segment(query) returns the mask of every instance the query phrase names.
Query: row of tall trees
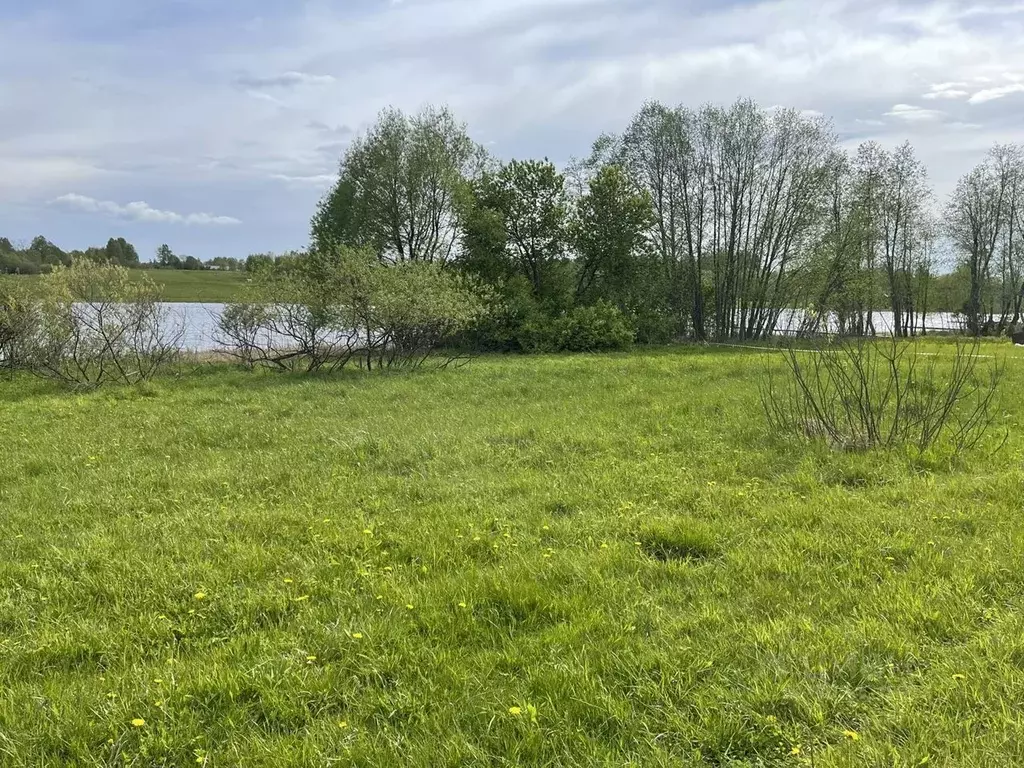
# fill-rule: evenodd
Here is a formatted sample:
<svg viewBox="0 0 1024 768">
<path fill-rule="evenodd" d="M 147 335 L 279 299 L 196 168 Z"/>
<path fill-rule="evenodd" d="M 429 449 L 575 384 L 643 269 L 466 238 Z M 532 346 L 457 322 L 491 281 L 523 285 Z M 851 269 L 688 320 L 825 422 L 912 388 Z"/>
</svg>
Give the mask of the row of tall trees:
<svg viewBox="0 0 1024 768">
<path fill-rule="evenodd" d="M 871 141 L 848 153 L 826 120 L 790 109 L 764 109 L 745 99 L 729 107 L 673 108 L 654 102 L 644 105 L 622 134 L 601 136 L 590 154 L 561 172 L 547 159 L 498 162 L 477 145 L 447 109 L 429 108 L 411 117 L 390 109 L 342 158 L 338 181 L 321 203 L 312 222 L 313 251 L 343 246 L 368 249 L 386 264 L 420 260 L 471 273 L 494 287 L 506 319 L 498 336 L 514 341 L 517 329 L 571 312 L 575 307 L 609 304 L 631 320 L 641 338 L 758 339 L 778 330 L 787 311 L 800 308 L 803 330 L 829 327 L 855 334 L 877 333 L 877 310 L 891 312 L 891 332 L 904 337 L 925 331 L 927 312 L 938 309 L 962 311 L 971 330 L 1003 329 L 1021 320 L 1022 278 L 1021 221 L 1024 160 L 1016 147 L 997 147 L 981 165 L 961 181 L 940 221 L 925 168 L 908 142 L 891 150 Z"/>
<path fill-rule="evenodd" d="M 961 257 L 969 277 L 970 292 L 964 307 L 969 329 L 976 333 L 986 329 L 1000 331 L 1021 321 L 1024 302 L 1024 243 L 1021 238 L 1024 221 L 1024 150 L 1015 145 L 1000 145 L 993 148 L 982 163 L 960 180 L 946 209 L 947 227 L 951 241 Z"/>
<path fill-rule="evenodd" d="M 907 142 L 890 152 L 874 142 L 862 144 L 853 157 L 836 153 L 824 193 L 825 214 L 807 264 L 810 305 L 816 310 L 806 318 L 812 323 L 831 316 L 841 331 L 860 335 L 877 333 L 872 312 L 883 307 L 891 312 L 893 334 L 906 337 L 924 329 L 926 312 L 936 307 L 929 302 L 938 259 L 936 248 L 938 224 L 931 212 L 932 194 L 928 185 L 926 170 Z"/>
<path fill-rule="evenodd" d="M 781 312 L 792 305 L 794 278 L 813 239 L 835 152 L 835 137 L 822 120 L 804 117 L 794 110 L 764 111 L 751 101 L 739 101 L 732 108 L 671 109 L 656 103 L 645 105 L 621 137 L 606 137 L 599 145 L 600 155 L 590 162 L 620 164 L 634 184 L 648 195 L 654 217 L 648 236 L 662 265 L 665 309 L 696 338 L 757 338 L 776 327 Z"/>
</svg>

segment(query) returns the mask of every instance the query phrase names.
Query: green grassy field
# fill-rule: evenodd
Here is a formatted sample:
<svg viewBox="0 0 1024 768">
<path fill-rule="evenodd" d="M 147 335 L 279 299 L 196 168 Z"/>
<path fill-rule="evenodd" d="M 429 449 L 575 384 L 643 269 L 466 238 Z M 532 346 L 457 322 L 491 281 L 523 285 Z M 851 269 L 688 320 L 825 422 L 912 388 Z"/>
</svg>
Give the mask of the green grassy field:
<svg viewBox="0 0 1024 768">
<path fill-rule="evenodd" d="M 25 378 L 0 383 L 0 764 L 14 766 L 464 766 L 1007 766 L 1024 764 L 1024 405 L 1024 360 L 1011 359 L 1001 401 L 1010 438 L 1002 452 L 949 458 L 845 453 L 767 436 L 757 400 L 757 353 L 684 349 L 602 357 L 485 358 L 459 370 L 387 376 L 353 374 L 324 380 L 247 374 L 222 367 L 129 390 L 70 395 Z"/>
<path fill-rule="evenodd" d="M 131 270 L 129 275 L 139 278 L 146 275 L 162 288 L 164 300 L 170 302 L 199 302 L 226 303 L 235 299 L 248 276 L 243 272 L 166 270 Z M 4 281 L 17 281 L 22 282 L 39 280 L 37 276 L 24 276 L 0 275 L 0 284 Z"/>
</svg>

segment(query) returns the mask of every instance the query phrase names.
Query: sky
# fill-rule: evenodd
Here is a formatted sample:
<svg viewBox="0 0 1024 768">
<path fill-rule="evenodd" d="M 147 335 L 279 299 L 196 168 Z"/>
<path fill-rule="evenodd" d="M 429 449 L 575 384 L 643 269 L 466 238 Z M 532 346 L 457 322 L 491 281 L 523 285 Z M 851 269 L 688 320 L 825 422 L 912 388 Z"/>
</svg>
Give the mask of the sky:
<svg viewBox="0 0 1024 768">
<path fill-rule="evenodd" d="M 84 248 L 121 235 L 136 244 L 144 260 L 162 243 L 202 259 L 304 247 L 316 202 L 331 184 L 344 149 L 387 105 L 414 111 L 427 104 L 447 104 L 469 127 L 470 134 L 499 158 L 547 157 L 559 164 L 588 153 L 592 141 L 604 132 L 620 132 L 646 99 L 693 106 L 751 97 L 766 107 L 781 105 L 824 114 L 850 148 L 868 139 L 892 146 L 909 139 L 928 168 L 938 204 L 994 143 L 1024 140 L 1024 2 L 859 0 L 350 0 L 330 2 L 259 0 L 0 0 L 0 235 L 22 243 L 41 233 L 65 249 Z"/>
</svg>

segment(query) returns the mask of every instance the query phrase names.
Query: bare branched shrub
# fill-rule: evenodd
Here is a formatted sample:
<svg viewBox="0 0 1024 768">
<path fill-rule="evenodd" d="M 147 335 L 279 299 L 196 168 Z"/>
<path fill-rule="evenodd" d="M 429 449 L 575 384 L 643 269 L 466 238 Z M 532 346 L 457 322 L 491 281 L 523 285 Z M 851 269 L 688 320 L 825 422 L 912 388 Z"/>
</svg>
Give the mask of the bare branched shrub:
<svg viewBox="0 0 1024 768">
<path fill-rule="evenodd" d="M 261 366 L 279 370 L 334 371 L 353 363 L 367 369 L 419 367 L 432 358 L 448 339 L 464 329 L 483 311 L 484 303 L 475 287 L 458 275 L 430 262 L 414 262 L 386 265 L 367 253 L 343 249 L 331 253 L 306 255 L 266 270 L 254 278 L 245 302 L 227 306 L 218 323 L 217 340 L 224 352 L 251 367 Z M 452 354 L 441 361 L 443 365 L 460 357 Z"/>
<path fill-rule="evenodd" d="M 271 351 L 271 345 L 264 342 L 265 311 L 263 305 L 251 303 L 233 303 L 225 306 L 219 315 L 210 312 L 216 319 L 216 329 L 214 333 L 214 340 L 223 352 L 243 363 L 251 369 L 262 363 L 273 364 L 267 356 Z"/>
<path fill-rule="evenodd" d="M 781 364 L 769 359 L 761 384 L 761 401 L 771 429 L 781 432 L 798 433 L 813 439 L 823 439 L 841 448 L 857 450 L 908 445 L 922 452 L 941 441 L 947 441 L 957 452 L 975 447 L 995 420 L 994 399 L 1005 368 L 998 360 L 984 365 L 977 340 L 958 340 L 950 353 L 924 352 L 918 343 L 892 338 L 877 341 L 845 338 L 824 340 L 810 347 L 790 346 L 781 350 Z"/>
<path fill-rule="evenodd" d="M 54 379 L 75 387 L 94 387 L 110 382 L 129 384 L 147 380 L 180 355 L 184 330 L 174 326 L 161 302 L 158 289 L 147 276 L 134 279 L 125 267 L 83 261 L 42 276 L 37 289 L 29 299 L 31 307 L 23 310 L 33 318 L 19 344 L 17 359 L 20 366 L 37 375 Z"/>
<path fill-rule="evenodd" d="M 215 339 L 225 353 L 241 361 L 251 368 L 261 366 L 283 371 L 330 371 L 344 367 L 360 347 L 338 306 L 317 297 L 317 285 L 294 275 L 267 275 L 259 279 L 245 302 L 226 305 L 219 319 Z"/>
</svg>

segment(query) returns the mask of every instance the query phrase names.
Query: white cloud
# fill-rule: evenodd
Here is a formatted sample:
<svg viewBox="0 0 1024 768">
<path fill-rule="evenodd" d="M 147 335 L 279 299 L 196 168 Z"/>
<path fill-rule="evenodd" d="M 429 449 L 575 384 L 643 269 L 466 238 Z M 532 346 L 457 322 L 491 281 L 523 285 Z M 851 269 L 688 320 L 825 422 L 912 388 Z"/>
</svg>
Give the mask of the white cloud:
<svg viewBox="0 0 1024 768">
<path fill-rule="evenodd" d="M 295 71 L 289 71 L 275 75 L 260 77 L 249 75 L 243 76 L 237 79 L 238 84 L 248 89 L 277 88 L 292 88 L 300 86 L 318 86 L 329 85 L 335 82 L 335 78 L 330 75 L 318 75 Z"/>
<path fill-rule="evenodd" d="M 325 188 L 334 183 L 337 179 L 337 175 L 327 174 L 317 174 L 305 176 L 301 175 L 293 175 L 276 173 L 271 175 L 270 178 L 289 183 L 299 184 Z"/>
<path fill-rule="evenodd" d="M 979 91 L 974 94 L 968 99 L 968 103 L 973 104 L 978 104 L 1000 99 L 1015 93 L 1024 92 L 1024 84 L 1018 83 L 1013 83 L 1007 85 L 999 86 Z"/>
<path fill-rule="evenodd" d="M 897 104 L 892 107 L 890 111 L 885 113 L 885 116 L 890 117 L 911 123 L 918 123 L 938 121 L 944 117 L 944 113 L 936 110 L 925 109 L 914 105 L 904 104 Z"/>
<path fill-rule="evenodd" d="M 257 100 L 268 102 L 276 106 L 284 106 L 284 102 L 269 94 L 253 89 L 247 89 L 245 92 L 247 96 Z"/>
<path fill-rule="evenodd" d="M 922 95 L 923 99 L 933 100 L 938 99 L 959 99 L 968 96 L 969 92 L 965 90 L 966 84 L 959 82 L 949 82 L 945 83 L 933 84 L 930 88 L 929 92 Z"/>
<path fill-rule="evenodd" d="M 233 225 L 242 223 L 238 219 L 226 216 L 218 216 L 206 213 L 197 213 L 183 214 L 154 208 L 142 201 L 132 202 L 123 205 L 110 201 L 105 201 L 74 193 L 69 193 L 54 199 L 52 203 L 91 213 L 100 213 L 133 221 L 152 223 L 167 223 L 193 225 Z"/>
</svg>

